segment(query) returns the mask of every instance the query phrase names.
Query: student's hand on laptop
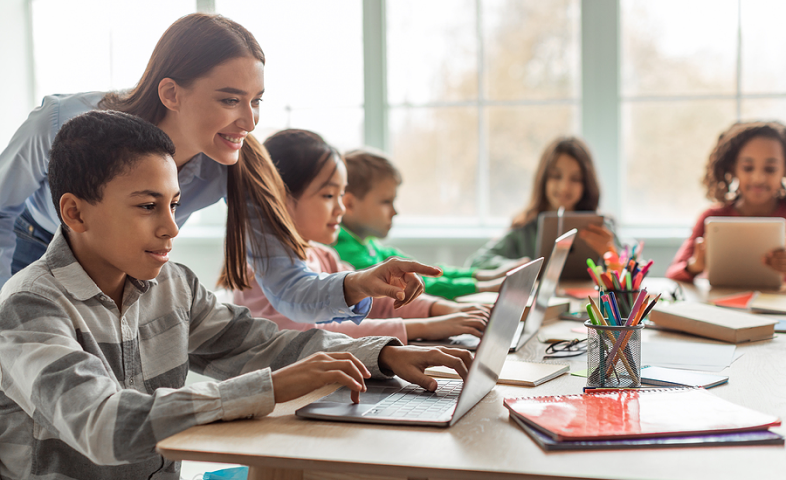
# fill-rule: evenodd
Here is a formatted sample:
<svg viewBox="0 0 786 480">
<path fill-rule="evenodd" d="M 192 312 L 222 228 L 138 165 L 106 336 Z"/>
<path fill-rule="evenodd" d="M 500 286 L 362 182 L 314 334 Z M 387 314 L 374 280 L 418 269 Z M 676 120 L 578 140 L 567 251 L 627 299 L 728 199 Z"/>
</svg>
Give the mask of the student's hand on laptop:
<svg viewBox="0 0 786 480">
<path fill-rule="evenodd" d="M 689 259 L 686 266 L 686 270 L 693 275 L 697 275 L 705 270 L 706 244 L 703 237 L 697 237 L 694 241 L 694 253 Z"/>
<path fill-rule="evenodd" d="M 430 391 L 435 391 L 438 385 L 436 380 L 424 373 L 425 369 L 432 366 L 446 366 L 455 370 L 465 381 L 472 362 L 472 354 L 467 350 L 442 347 L 425 348 L 414 346 L 386 346 L 381 351 L 378 360 L 381 369 L 391 371 L 402 379 L 418 385 Z"/>
<path fill-rule="evenodd" d="M 490 313 L 491 305 L 479 303 L 461 303 L 443 299 L 439 299 L 430 306 L 429 315 L 430 317 L 445 315 L 462 312 L 469 312 L 478 311 L 485 312 L 486 314 Z"/>
<path fill-rule="evenodd" d="M 612 232 L 604 226 L 591 224 L 581 229 L 578 235 L 589 247 L 600 255 L 602 255 L 611 249 L 613 246 L 614 237 Z"/>
<path fill-rule="evenodd" d="M 773 269 L 781 273 L 786 274 L 786 250 L 782 249 L 777 249 L 767 253 L 764 257 L 764 263 Z"/>
<path fill-rule="evenodd" d="M 359 393 L 366 390 L 364 378 L 370 378 L 371 374 L 359 359 L 347 352 L 318 352 L 304 359 L 275 371 L 271 374 L 273 386 L 275 403 L 281 403 L 298 398 L 325 385 L 338 383 L 347 387 L 351 390 L 351 398 L 354 403 L 359 403 Z"/>
<path fill-rule="evenodd" d="M 507 272 L 524 264 L 530 261 L 530 257 L 522 257 L 518 259 L 513 259 L 508 262 L 506 262 L 498 268 L 489 270 L 483 269 L 476 270 L 473 276 L 477 281 L 484 281 L 493 280 L 502 277 L 504 278 Z"/>
<path fill-rule="evenodd" d="M 424 284 L 417 274 L 421 274 L 434 277 L 442 275 L 442 269 L 430 266 L 411 260 L 392 257 L 382 263 L 366 269 L 351 273 L 344 278 L 344 292 L 347 305 L 354 305 L 367 297 L 390 297 L 395 299 L 394 307 L 398 308 L 408 304 L 424 291 Z"/>
<path fill-rule="evenodd" d="M 437 316 L 425 319 L 411 320 L 406 320 L 404 323 L 407 333 L 407 339 L 437 340 L 460 334 L 470 334 L 481 338 L 488 322 L 488 311 L 474 310 L 476 311 L 454 313 L 447 315 Z"/>
</svg>

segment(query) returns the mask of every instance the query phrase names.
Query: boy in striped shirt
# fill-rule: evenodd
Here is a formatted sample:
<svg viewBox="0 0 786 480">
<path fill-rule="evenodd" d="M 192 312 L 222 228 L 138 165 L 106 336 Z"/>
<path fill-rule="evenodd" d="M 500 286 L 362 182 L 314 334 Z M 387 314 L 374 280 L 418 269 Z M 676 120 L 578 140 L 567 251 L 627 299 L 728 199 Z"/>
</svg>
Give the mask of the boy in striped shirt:
<svg viewBox="0 0 786 480">
<path fill-rule="evenodd" d="M 179 479 L 179 463 L 166 460 L 155 452 L 156 442 L 197 424 L 269 414 L 277 403 L 292 400 L 326 384 L 341 383 L 358 392 L 364 390 L 364 378 L 396 375 L 433 390 L 437 384 L 422 373 L 428 365 L 447 365 L 465 375 L 472 358 L 462 350 L 405 348 L 388 336 L 356 339 L 323 331 L 279 331 L 273 322 L 252 318 L 245 308 L 219 303 L 187 267 L 167 262 L 178 229 L 173 217 L 180 195 L 172 141 L 158 128 L 138 118 L 118 112 L 92 111 L 71 119 L 59 131 L 52 148 L 49 179 L 61 225 L 43 257 L 11 278 L 0 294 L 0 478 L 96 479 L 143 478 Z M 190 369 L 218 380 L 185 386 L 186 374 Z"/>
</svg>

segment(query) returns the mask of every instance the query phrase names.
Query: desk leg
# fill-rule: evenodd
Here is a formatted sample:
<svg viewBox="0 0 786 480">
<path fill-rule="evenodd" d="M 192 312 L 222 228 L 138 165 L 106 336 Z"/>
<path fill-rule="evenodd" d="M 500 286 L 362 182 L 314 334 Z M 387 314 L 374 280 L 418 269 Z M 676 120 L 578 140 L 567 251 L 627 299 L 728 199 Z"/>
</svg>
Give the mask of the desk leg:
<svg viewBox="0 0 786 480">
<path fill-rule="evenodd" d="M 249 469 L 247 480 L 303 480 L 303 470 L 276 469 L 260 468 L 251 466 Z"/>
</svg>

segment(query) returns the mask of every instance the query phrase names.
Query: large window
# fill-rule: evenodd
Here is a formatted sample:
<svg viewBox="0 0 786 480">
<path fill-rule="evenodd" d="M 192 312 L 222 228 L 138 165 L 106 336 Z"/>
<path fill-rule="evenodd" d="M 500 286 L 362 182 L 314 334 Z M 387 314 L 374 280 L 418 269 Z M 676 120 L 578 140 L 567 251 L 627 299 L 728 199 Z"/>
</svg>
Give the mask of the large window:
<svg viewBox="0 0 786 480">
<path fill-rule="evenodd" d="M 32 0 L 33 52 L 36 84 L 35 95 L 37 102 L 49 94 L 117 90 L 131 88 L 139 81 L 156 43 L 168 26 L 181 16 L 197 11 L 194 0 L 64 0 Z"/>
<path fill-rule="evenodd" d="M 285 128 L 301 128 L 315 131 L 340 149 L 355 148 L 363 144 L 363 55 L 362 0 L 215 0 L 215 11 L 240 23 L 254 34 L 266 55 L 265 80 L 266 89 L 260 113 L 260 122 L 255 133 L 261 139 L 278 130 Z"/>
<path fill-rule="evenodd" d="M 403 222 L 489 225 L 504 222 L 527 201 L 533 176 L 542 148 L 557 135 L 579 134 L 580 124 L 579 3 L 575 0 L 544 2 L 536 0 L 397 0 L 387 2 L 387 100 L 389 135 L 388 148 L 404 179 L 398 202 Z"/>
<path fill-rule="evenodd" d="M 786 3 L 757 0 L 343 0 L 31 0 L 36 95 L 129 88 L 139 79 L 157 39 L 176 18 L 199 9 L 218 12 L 243 24 L 255 34 L 267 56 L 266 89 L 257 136 L 262 137 L 285 127 L 313 129 L 342 150 L 367 143 L 387 150 L 403 173 L 397 225 L 483 227 L 502 227 L 528 201 L 534 170 L 544 145 L 560 134 L 587 137 L 602 176 L 604 209 L 616 215 L 622 226 L 686 227 L 707 204 L 701 183 L 705 161 L 719 133 L 737 120 L 782 119 L 786 116 L 786 62 L 782 61 L 786 32 L 781 25 Z M 195 215 L 191 224 L 216 225 L 223 223 L 223 206 Z"/>
<path fill-rule="evenodd" d="M 708 203 L 701 183 L 707 158 L 720 133 L 737 120 L 783 120 L 786 115 L 786 68 L 782 48 L 786 40 L 781 20 L 786 12 L 786 4 L 761 0 L 661 0 L 657 2 L 642 0 L 622 0 L 621 5 L 622 80 L 621 87 L 623 162 L 624 174 L 620 186 L 622 196 L 622 220 L 628 224 L 692 224 Z"/>
</svg>

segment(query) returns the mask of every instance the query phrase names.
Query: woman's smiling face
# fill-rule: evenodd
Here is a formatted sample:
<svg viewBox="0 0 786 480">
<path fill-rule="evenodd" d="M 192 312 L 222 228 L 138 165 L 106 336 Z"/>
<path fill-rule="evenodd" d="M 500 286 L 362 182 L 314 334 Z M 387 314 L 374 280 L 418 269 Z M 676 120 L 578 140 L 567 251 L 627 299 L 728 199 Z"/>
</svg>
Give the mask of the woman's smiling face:
<svg viewBox="0 0 786 480">
<path fill-rule="evenodd" d="M 238 161 L 240 149 L 246 137 L 255 127 L 259 119 L 259 108 L 264 90 L 264 64 L 256 58 L 246 56 L 232 59 L 220 64 L 212 69 L 208 74 L 195 80 L 187 87 L 179 87 L 179 106 L 175 118 L 177 134 L 171 134 L 178 150 L 177 155 L 183 153 L 189 158 L 201 152 L 222 165 L 232 165 Z"/>
</svg>

